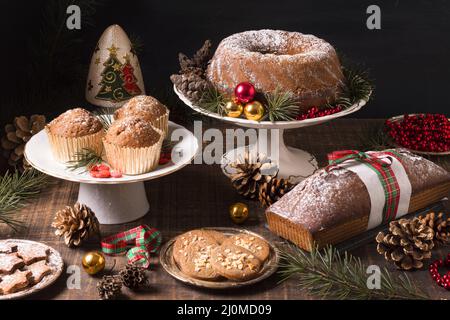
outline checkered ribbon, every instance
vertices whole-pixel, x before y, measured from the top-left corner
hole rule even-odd
[[[392,157],[400,161],[399,154],[392,150],[387,150],[380,152],[371,152],[367,153],[355,150],[344,150],[342,151],[336,151],[328,155],[329,165],[326,170],[331,170],[349,160],[353,160],[358,163],[362,163],[375,172],[384,190],[385,202],[383,210],[383,223],[386,223],[396,218],[399,206],[400,196],[400,185],[394,171],[391,169]]]
[[[161,234],[157,229],[151,228],[146,225],[142,225],[135,228],[102,239],[101,244],[103,253],[110,255],[117,255],[126,254],[128,259],[128,263],[136,263],[141,265],[147,269],[150,265],[150,254],[155,253],[159,248],[162,239]]]

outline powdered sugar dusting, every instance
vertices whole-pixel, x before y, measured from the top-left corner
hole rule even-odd
[[[240,82],[249,81],[253,83],[258,91],[266,92],[275,90],[277,86],[281,86],[283,90],[290,91],[299,98],[300,102],[310,106],[317,103],[332,101],[343,84],[343,76],[338,58],[333,47],[325,41],[312,35],[276,30],[260,30],[238,33],[226,38],[219,45],[207,71],[208,78],[221,90],[230,91]]]

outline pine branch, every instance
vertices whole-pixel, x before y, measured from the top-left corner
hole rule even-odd
[[[33,169],[24,171],[21,175],[17,170],[13,173],[6,172],[4,176],[0,178],[0,223],[3,223],[15,230],[23,226],[23,222],[15,217],[17,210],[25,206],[28,200],[30,199],[40,192],[40,190],[48,184],[47,177],[46,175]]]
[[[343,255],[334,248],[330,246],[322,250],[314,249],[310,254],[292,246],[282,252],[282,261],[280,265],[282,281],[295,276],[298,281],[298,285],[312,294],[324,298],[347,299],[427,299],[428,297],[425,293],[419,290],[406,274],[397,275],[393,275],[385,268],[381,270],[381,284],[380,289],[369,289],[367,285],[367,267],[357,258],[346,252]]]
[[[299,111],[299,108],[296,104],[298,103],[294,97],[291,92],[282,92],[278,86],[275,91],[266,93],[264,95],[266,102],[266,114],[263,119],[268,119],[273,122],[276,121],[289,121],[294,120]]]
[[[221,93],[218,89],[212,86],[210,86],[207,90],[203,92],[202,96],[199,103],[200,107],[208,112],[217,114],[221,115],[225,114],[224,107],[226,103],[226,99],[225,95]]]
[[[84,168],[84,173],[95,165],[100,164],[103,162],[102,156],[97,154],[94,150],[86,148],[83,148],[82,150],[76,153],[75,152],[75,156],[76,160],[73,160],[66,162],[68,170],[74,171],[80,168]]]
[[[392,141],[386,133],[384,124],[373,127],[365,134],[360,136],[362,147],[362,151],[378,151],[388,149],[393,147]]]
[[[368,72],[349,68],[350,67],[343,67],[343,72],[345,79],[345,85],[342,93],[333,104],[327,106],[335,106],[339,105],[345,108],[351,107],[354,104],[362,100],[368,101],[370,98],[374,88],[370,80],[369,79]]]

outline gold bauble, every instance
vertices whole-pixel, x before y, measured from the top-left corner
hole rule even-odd
[[[229,212],[230,216],[234,223],[240,224],[244,223],[247,219],[249,214],[248,206],[246,204],[237,202],[229,207]]]
[[[229,117],[231,117],[236,118],[241,116],[243,112],[243,108],[242,104],[236,103],[233,101],[228,101],[224,107],[226,115]]]
[[[259,102],[256,100],[246,104],[244,108],[244,112],[245,116],[248,120],[252,120],[257,121],[261,120],[264,115],[265,111],[264,110],[264,106]]]
[[[92,275],[96,274],[101,271],[105,268],[105,259],[102,253],[101,253],[97,251],[93,251],[85,254],[82,259],[82,265],[84,269],[88,274]]]

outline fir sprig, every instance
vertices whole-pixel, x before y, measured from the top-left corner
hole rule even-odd
[[[76,152],[74,156],[75,160],[73,160],[66,162],[68,170],[74,171],[80,168],[84,168],[84,171],[86,171],[93,167],[94,165],[101,164],[103,161],[102,156],[97,153],[93,150],[88,148],[84,148],[80,151]]]
[[[264,94],[266,102],[266,114],[263,119],[268,119],[273,122],[276,121],[289,121],[294,120],[299,111],[298,102],[295,98],[291,92],[284,92],[278,87],[272,92],[268,92]]]
[[[357,258],[346,252],[342,254],[334,248],[330,246],[322,250],[315,249],[310,253],[305,252],[297,248],[291,246],[282,251],[282,261],[280,264],[280,274],[284,280],[295,276],[298,281],[298,285],[313,295],[323,298],[346,299],[425,299],[429,298],[425,293],[418,289],[416,285],[412,282],[406,274],[393,275],[385,268],[380,270],[380,289],[369,289],[367,283],[368,274],[366,273],[367,267]]]
[[[387,149],[394,147],[393,146],[392,142],[386,131],[384,124],[380,125],[377,125],[372,128],[368,130],[368,132],[360,137],[363,151],[379,151]]]
[[[343,72],[345,79],[345,85],[341,94],[337,99],[331,106],[335,106],[339,105],[345,108],[351,107],[354,104],[362,100],[368,101],[373,91],[373,86],[369,78],[367,71],[361,71],[353,69],[347,67],[343,67]]]
[[[224,108],[227,100],[224,94],[219,91],[218,89],[213,86],[209,86],[203,93],[201,98],[199,102],[200,107],[205,110],[211,113],[215,113],[223,116],[225,112]]]
[[[7,172],[0,179],[0,223],[3,223],[9,226],[15,230],[23,226],[23,222],[19,219],[15,217],[17,210],[23,207],[28,203],[26,202],[40,192],[48,183],[48,176],[40,172],[33,169],[29,169],[20,174],[17,170],[13,173]]]

